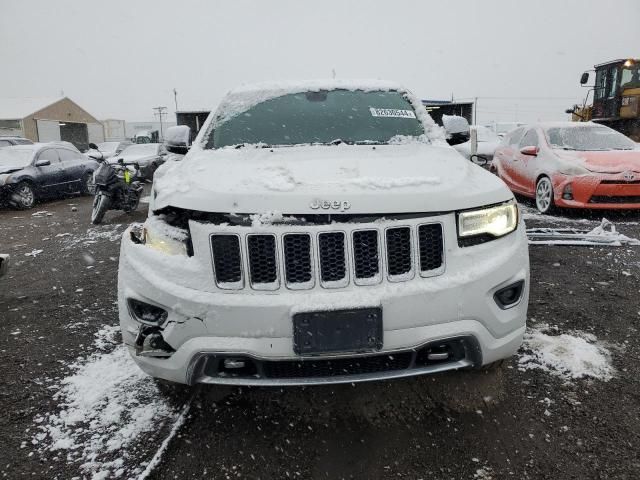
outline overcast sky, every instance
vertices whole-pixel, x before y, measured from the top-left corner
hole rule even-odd
[[[99,2],[78,0],[0,0],[0,57],[3,66],[0,78],[0,97],[56,97],[63,92],[97,117],[142,121],[153,120],[152,106],[168,106],[172,118],[174,107],[173,87],[178,91],[178,109],[213,108],[228,90],[242,83],[283,79],[330,78],[334,69],[338,78],[380,78],[398,81],[423,98],[440,99],[479,97],[478,121],[562,119],[564,109],[583,98],[585,91],[577,85],[581,72],[609,59],[640,56],[640,0],[517,0],[448,1],[390,0],[316,0],[150,1],[112,0]]]

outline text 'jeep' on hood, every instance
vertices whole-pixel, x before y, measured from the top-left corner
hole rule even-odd
[[[442,132],[413,94],[395,84],[378,81],[355,82],[335,81],[259,85],[232,90],[208,119],[182,162],[169,162],[156,170],[147,223],[128,229],[122,244],[119,302],[123,338],[140,367],[153,376],[180,383],[273,384],[283,385],[366,381],[490,364],[513,354],[521,344],[525,326],[529,283],[528,253],[523,226],[513,195],[497,177],[468,161],[447,145]]]

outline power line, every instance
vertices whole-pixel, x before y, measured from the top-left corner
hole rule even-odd
[[[162,106],[159,106],[151,108],[157,112],[153,114],[159,117],[160,125],[160,138],[163,139],[163,116],[167,114],[166,109],[167,111],[167,107]]]

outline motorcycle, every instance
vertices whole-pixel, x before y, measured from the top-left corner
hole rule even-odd
[[[128,214],[137,209],[143,190],[143,183],[138,180],[141,176],[139,163],[124,163],[121,158],[116,164],[109,164],[104,158],[102,154],[98,155],[93,152],[88,154],[101,164],[94,173],[95,193],[91,218],[92,224],[100,224],[107,210],[122,210]],[[98,151],[94,144],[90,144],[91,149]]]

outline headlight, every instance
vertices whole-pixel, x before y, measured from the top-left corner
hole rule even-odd
[[[561,165],[558,170],[561,174],[569,176],[583,175],[592,174],[589,170],[579,165],[572,165]]]
[[[0,176],[0,186],[2,186],[9,182],[11,175],[9,174],[3,174],[1,175]]]
[[[501,237],[513,231],[517,228],[518,220],[518,211],[516,202],[513,200],[502,205],[471,211],[460,212],[458,215],[458,234],[460,238],[464,238],[487,234],[496,237]]]
[[[148,220],[145,224],[142,231],[142,243],[147,246],[168,255],[188,255],[188,245],[187,247],[188,234],[183,230],[169,225],[159,219]]]

